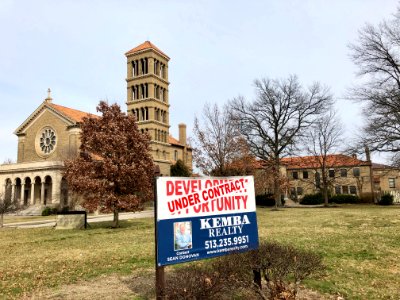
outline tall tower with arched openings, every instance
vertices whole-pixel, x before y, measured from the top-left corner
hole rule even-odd
[[[161,174],[166,175],[170,175],[170,159],[169,126],[168,67],[169,57],[150,42],[147,41],[125,53],[127,60],[127,106],[128,114],[134,114],[138,121],[138,125],[140,130],[148,132],[151,137],[151,145],[152,153],[155,163],[160,166]]]

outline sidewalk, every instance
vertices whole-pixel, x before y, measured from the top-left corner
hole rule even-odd
[[[56,224],[56,216],[54,216],[54,220],[42,220],[22,222],[10,223],[4,224],[4,227],[15,228],[31,228],[50,227],[54,227]],[[150,218],[154,216],[154,210],[152,209],[150,210],[145,210],[140,212],[132,213],[134,212],[122,213],[119,214],[119,220],[125,220],[143,218]],[[102,214],[100,215],[88,215],[87,220],[88,224],[93,223],[107,221],[113,221],[113,214]]]

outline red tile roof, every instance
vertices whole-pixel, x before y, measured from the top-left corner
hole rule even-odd
[[[316,156],[305,156],[303,157],[290,157],[281,159],[281,162],[289,169],[298,169],[317,168],[321,167],[319,161],[320,157]],[[332,154],[327,156],[327,167],[350,167],[357,166],[370,165],[370,163],[366,161],[363,161],[351,156],[340,154]]]
[[[176,139],[170,135],[169,134],[169,138],[168,142],[171,144],[181,146],[183,147],[185,145],[183,145]]]
[[[394,169],[395,167],[383,164],[376,163],[372,163],[372,168],[375,169]]]
[[[76,122],[82,122],[82,120],[85,116],[86,117],[98,118],[99,116],[85,112],[70,108],[55,104],[51,103],[47,104],[67,117],[75,121]]]
[[[142,51],[148,49],[152,49],[154,50],[160,54],[165,57],[169,60],[170,58],[163,52],[153,44],[149,41],[145,41],[145,42],[132,49],[125,53],[125,55],[131,54]]]

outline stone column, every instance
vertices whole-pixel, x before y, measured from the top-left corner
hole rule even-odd
[[[127,67],[127,77],[128,79],[132,77],[133,77],[132,74],[132,62],[129,62],[128,60]]]
[[[149,73],[153,74],[154,72],[154,58],[150,58],[152,57],[148,58],[148,61]]]
[[[149,83],[148,86],[148,97],[151,98],[155,98],[154,87],[154,83]]]
[[[16,198],[16,185],[14,183],[10,186],[12,187],[11,192],[11,201],[14,201]]]
[[[51,199],[53,204],[60,204],[61,186],[61,177],[59,176],[54,176],[54,178],[52,178],[52,196],[51,194],[52,199]]]
[[[20,199],[20,205],[24,205],[24,197],[25,183],[21,183]]]
[[[45,188],[45,182],[42,181],[41,184],[41,189],[40,204],[42,205],[44,204]]]
[[[30,204],[33,205],[35,204],[35,183],[33,182],[31,182],[31,191]]]
[[[127,89],[127,99],[126,97],[127,101],[131,101],[133,100],[132,97],[132,88],[128,86]]]

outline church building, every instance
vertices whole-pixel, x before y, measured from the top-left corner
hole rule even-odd
[[[18,138],[18,148],[17,163],[0,165],[0,194],[16,200],[23,206],[34,206],[51,205],[70,206],[72,199],[66,180],[63,178],[64,160],[74,157],[78,154],[80,143],[80,123],[84,117],[98,117],[88,113],[53,103],[49,88],[47,97],[29,117],[13,132]],[[169,134],[169,98],[168,65],[169,57],[150,42],[147,41],[125,53],[127,60],[127,113],[136,115],[139,130],[148,132],[151,137],[151,150],[154,161],[160,168],[161,176],[170,176],[170,166],[180,158],[191,170],[192,166],[192,150],[186,141],[186,124],[179,124],[179,136],[177,140]]]

